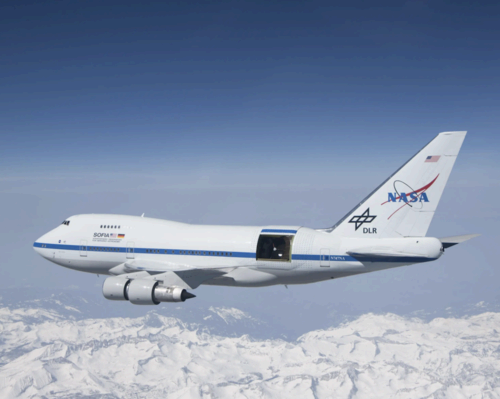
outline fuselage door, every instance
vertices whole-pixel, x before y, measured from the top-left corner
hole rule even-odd
[[[292,258],[292,247],[294,235],[290,234],[281,234],[260,234],[256,251],[256,261],[268,261],[291,262]]]
[[[321,249],[320,256],[320,267],[330,267],[330,250],[328,249]]]
[[[134,259],[134,246],[135,246],[134,242],[129,242],[127,243],[126,254],[126,258],[129,259]]]
[[[83,257],[87,257],[87,241],[85,240],[81,240],[80,245],[80,256]]]

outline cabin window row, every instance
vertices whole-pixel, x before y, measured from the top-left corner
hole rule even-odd
[[[224,252],[202,251],[188,251],[182,250],[174,251],[176,250],[172,250],[169,252],[173,254],[177,253],[183,255],[195,255],[216,256],[233,256],[232,252]],[[169,253],[167,250],[162,250],[164,251],[158,250],[146,249],[146,253],[162,253],[162,252],[166,254]]]
[[[188,251],[180,250],[176,253],[184,255],[194,255],[217,256],[233,256],[232,252],[225,252],[203,251]],[[119,252],[120,250],[119,248],[105,247],[88,247],[88,250],[93,251]],[[169,252],[166,250],[154,250],[146,249],[146,253],[163,253],[167,254]],[[174,254],[177,252],[173,249],[170,253]],[[82,249],[86,250],[86,247],[82,247]],[[44,244],[42,247],[46,247]]]
[[[109,228],[114,229],[120,229],[121,227],[122,226],[112,225],[101,225],[100,228],[111,229]]]
[[[116,252],[118,252],[120,251],[119,248],[103,247],[89,247],[89,250],[98,251]]]

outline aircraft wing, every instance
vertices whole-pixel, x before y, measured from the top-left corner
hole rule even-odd
[[[130,260],[110,270],[110,273],[119,276],[132,279],[139,278],[150,278],[155,280],[162,281],[164,285],[171,286],[175,286],[187,289],[195,289],[205,281],[218,277],[233,271],[236,267],[223,268],[198,268],[188,265],[169,262],[165,262],[145,260]]]

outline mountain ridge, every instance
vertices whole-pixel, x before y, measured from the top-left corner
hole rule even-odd
[[[258,339],[246,334],[235,336],[217,335],[205,328],[153,312],[138,318],[71,319],[53,310],[2,307],[0,311],[1,336],[0,345],[0,395],[6,398],[32,398],[36,397],[149,398],[158,397],[213,398],[239,397],[260,398],[403,398],[430,397],[500,398],[500,313],[489,312],[463,318],[437,318],[429,321],[390,314],[383,315],[371,313],[329,329],[309,331],[294,341],[279,339]]]

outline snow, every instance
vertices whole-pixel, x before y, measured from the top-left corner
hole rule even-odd
[[[259,340],[245,335],[234,337],[219,336],[186,324],[179,319],[151,313],[141,318],[71,319],[52,310],[21,308],[16,309],[0,308],[0,398],[66,397],[179,398],[364,398],[500,398],[500,314],[491,312],[463,318],[438,318],[428,322],[415,318],[409,319],[391,314],[381,315],[367,314],[336,328],[311,331],[292,343],[277,339]],[[233,308],[213,308],[212,312],[230,323],[232,319],[249,318],[248,314]]]

